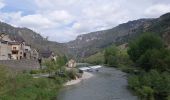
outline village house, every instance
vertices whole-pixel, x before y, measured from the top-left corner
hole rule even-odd
[[[14,60],[29,59],[38,59],[38,53],[35,49],[31,49],[31,46],[25,43],[25,41],[20,37],[15,36],[11,37],[8,35],[4,33],[1,33],[0,36],[0,60],[8,60],[12,59]]]
[[[40,57],[41,57],[43,61],[49,60],[56,61],[57,59],[57,57],[54,53],[54,52],[48,49],[46,50],[44,50],[40,52]]]
[[[24,59],[31,59],[31,45],[25,44],[24,51]]]
[[[7,41],[1,40],[0,41],[0,60],[7,60],[11,59],[12,52],[11,51],[11,47],[8,43]]]
[[[11,42],[10,38],[9,37],[9,36],[4,33],[1,33],[0,36],[0,60],[7,60],[11,59],[11,53],[12,55],[11,49],[11,45],[7,42],[10,41]]]
[[[24,58],[24,43],[16,42],[10,42],[9,44],[11,45],[12,51],[12,56],[11,54],[12,57],[11,58],[15,60],[19,60]]]
[[[73,68],[76,67],[76,61],[72,59],[68,61],[67,65],[69,68]]]
[[[40,52],[40,54],[42,58],[51,59],[51,58],[54,54],[51,50],[47,49],[48,50],[44,50]]]
[[[31,52],[31,59],[38,59],[39,58],[39,54],[37,50],[36,49],[32,49]]]

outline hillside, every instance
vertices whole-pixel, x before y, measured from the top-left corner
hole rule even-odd
[[[49,41],[44,38],[39,34],[27,28],[24,28],[14,27],[8,24],[1,22],[0,23],[0,32],[3,32],[8,34],[12,37],[19,37],[23,38],[26,42],[26,43],[31,45],[34,48],[41,51],[42,50],[49,48],[53,51],[58,54],[64,54],[73,56],[76,58],[84,58],[92,55],[96,53],[113,44],[114,44],[118,45],[126,43],[131,40],[134,39],[141,34],[145,32],[150,32],[155,33],[160,35],[166,43],[167,46],[170,46],[170,13],[168,13],[163,15],[158,18],[142,19],[131,21],[119,25],[111,29],[94,32],[93,32],[86,34],[80,35],[74,40],[67,43],[60,43]]]
[[[126,43],[131,40],[143,33],[146,32],[151,32],[159,34],[165,41],[169,46],[170,42],[170,13],[168,13],[166,14],[161,16],[161,17],[153,19],[154,18],[148,19],[141,19],[133,21],[130,21],[126,23],[121,24],[111,29],[100,31],[90,33],[78,36],[75,40],[67,43],[67,45],[69,49],[69,51],[77,57],[80,58],[87,57],[96,53],[104,48],[105,48],[113,44],[119,45],[125,43]]]
[[[67,53],[66,45],[65,47],[63,44],[55,42],[49,41],[44,38],[39,34],[27,28],[22,28],[14,27],[8,24],[1,22],[0,23],[0,33],[2,33],[2,32],[10,35],[11,38],[15,37],[24,39],[26,43],[31,45],[32,47],[33,48],[34,48],[40,51],[45,50],[48,48],[53,51],[57,54],[63,54]]]

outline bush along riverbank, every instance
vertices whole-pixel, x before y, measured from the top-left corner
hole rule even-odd
[[[132,90],[139,96],[141,100],[170,100],[170,50],[165,47],[163,42],[159,36],[157,36],[154,34],[148,33],[146,33],[140,37],[134,41],[133,41],[129,44],[129,48],[128,53],[130,57],[130,58],[134,63],[136,67],[137,68],[141,70],[137,73],[131,74],[128,79],[129,87]]]
[[[56,100],[56,97],[59,90],[63,85],[64,83],[73,78],[74,73],[71,74],[71,72],[66,71],[64,66],[66,62],[62,59],[61,58],[55,62],[48,61],[43,64],[47,66],[47,68],[40,70],[36,70],[29,72],[14,72],[9,69],[6,68],[8,67],[0,66],[0,100],[54,100],[52,99]],[[47,77],[43,77],[33,78],[33,75],[31,74],[49,74],[49,76]]]

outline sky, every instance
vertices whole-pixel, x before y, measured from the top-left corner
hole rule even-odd
[[[127,22],[131,20],[134,20],[142,18],[156,18],[165,13],[170,12],[170,0],[0,0],[0,21],[5,22],[12,25],[16,27],[26,27],[31,29],[39,33],[46,38],[48,36],[49,40],[53,41],[62,42],[67,42],[75,39],[78,35],[87,33],[100,30],[103,30],[115,27],[119,24]]]

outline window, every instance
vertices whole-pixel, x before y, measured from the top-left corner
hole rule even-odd
[[[16,50],[16,47],[13,47],[13,50]]]

